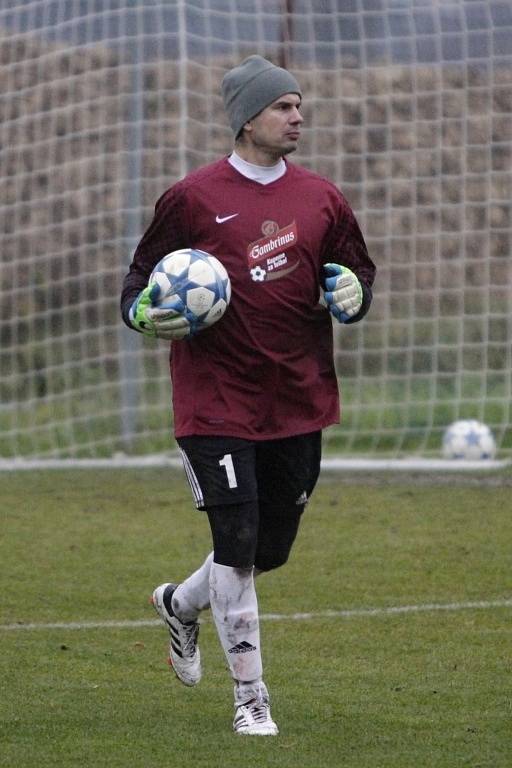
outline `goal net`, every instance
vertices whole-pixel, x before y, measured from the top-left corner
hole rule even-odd
[[[0,458],[54,458],[152,454],[173,448],[167,344],[145,339],[123,327],[118,308],[121,283],[138,240],[151,219],[154,202],[165,189],[189,171],[230,151],[231,137],[218,89],[225,70],[255,52],[291,69],[303,87],[305,126],[297,162],[332,179],[343,191],[357,215],[378,270],[373,307],[363,324],[335,328],[336,356],[343,401],[343,425],[326,431],[326,450],[344,456],[394,457],[439,455],[444,428],[456,418],[479,418],[493,429],[501,458],[512,455],[511,405],[512,399],[512,4],[507,0],[136,0],[12,0],[0,2],[1,110],[0,210],[2,233],[0,276]]]

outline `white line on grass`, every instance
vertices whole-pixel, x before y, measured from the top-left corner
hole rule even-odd
[[[299,621],[319,619],[338,618],[342,619],[349,618],[384,616],[425,612],[437,612],[441,611],[452,612],[477,609],[507,608],[512,606],[512,598],[486,601],[461,602],[449,603],[432,603],[413,605],[335,610],[289,614],[269,613],[260,615],[260,619],[264,621]],[[32,623],[20,623],[0,625],[0,631],[41,630],[51,630],[55,629],[70,630],[99,629],[114,628],[118,629],[161,626],[161,619],[143,620],[118,620],[75,622]]]
[[[400,458],[361,458],[328,457],[322,458],[322,469],[338,471],[418,471],[437,472],[441,471],[458,472],[504,469],[512,463],[511,459],[460,460],[417,457],[413,456]],[[183,466],[181,458],[175,455],[161,454],[134,457],[117,454],[112,458],[56,459],[25,459],[21,458],[7,459],[0,458],[0,471],[63,469],[111,469],[171,467],[182,470]]]

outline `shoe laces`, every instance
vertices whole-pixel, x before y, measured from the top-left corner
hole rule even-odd
[[[196,622],[190,622],[188,623],[180,622],[180,643],[183,655],[191,658],[196,653],[197,639],[199,628],[199,624]]]
[[[270,702],[266,689],[257,688],[246,692],[249,694],[247,700],[239,699],[237,703],[237,707],[244,707],[249,711],[255,722],[264,722],[268,719]]]
[[[253,699],[243,705],[249,709],[253,719],[257,723],[263,723],[267,721],[269,717],[269,701],[264,697],[256,699]]]

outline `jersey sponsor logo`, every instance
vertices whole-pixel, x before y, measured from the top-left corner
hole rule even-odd
[[[287,248],[296,243],[297,239],[297,229],[295,221],[289,225],[279,230],[275,233],[264,237],[250,244],[248,248],[248,255],[249,263],[254,262],[273,255]]]
[[[261,267],[257,266],[250,270],[251,277],[254,282],[261,282],[279,279],[292,272],[299,266],[299,261],[296,261],[293,265],[285,269],[282,269],[276,272],[267,271]]]
[[[225,216],[216,215],[216,223],[220,224],[225,222],[239,215],[239,213],[236,213]]]
[[[279,227],[278,223],[272,220],[267,220],[263,222],[261,227],[261,231],[264,236],[269,237],[278,233]]]
[[[285,251],[296,245],[298,238],[297,226],[295,221],[280,229],[277,223],[271,220],[265,220],[261,227],[264,237],[249,244],[247,251],[247,258],[252,280],[258,282],[280,278],[294,270],[299,264],[298,259],[290,264],[289,254]]]

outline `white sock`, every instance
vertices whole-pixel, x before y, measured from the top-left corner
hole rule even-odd
[[[210,599],[210,589],[209,584],[210,570],[213,559],[213,552],[211,552],[199,569],[193,573],[176,588],[172,598],[172,607],[179,619],[184,622],[196,621],[200,612],[209,607]]]
[[[260,642],[258,607],[253,574],[253,569],[242,569],[225,566],[213,562],[210,571],[210,605],[220,641],[234,680],[245,682],[262,680],[262,666]]]
[[[211,563],[212,565],[214,553],[212,551],[206,559],[200,568],[192,574],[178,586],[173,594],[172,601],[173,609],[180,620],[185,622],[196,621],[201,611],[208,609],[210,606],[210,586],[209,582]],[[253,573],[255,578],[263,572],[255,568]]]

